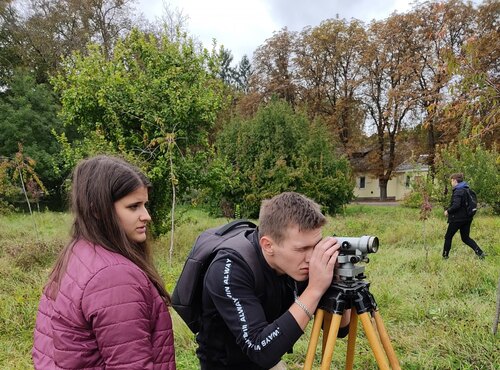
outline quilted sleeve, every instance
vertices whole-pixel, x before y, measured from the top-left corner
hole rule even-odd
[[[82,310],[85,317],[95,335],[101,355],[106,365],[106,369],[153,369],[151,322],[153,299],[149,280],[144,273],[134,266],[124,265],[107,266],[98,272],[89,282],[84,290],[82,298]]]

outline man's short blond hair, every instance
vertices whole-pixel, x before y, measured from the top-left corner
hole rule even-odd
[[[280,243],[285,237],[285,233],[289,227],[297,226],[299,231],[308,230],[313,230],[324,226],[328,221],[321,211],[321,207],[313,200],[301,194],[294,192],[284,192],[262,202],[259,217],[259,238],[265,235],[272,238],[276,243]]]

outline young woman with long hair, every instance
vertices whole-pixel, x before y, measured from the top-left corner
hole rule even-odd
[[[74,215],[70,241],[58,257],[42,294],[37,315],[32,353],[35,369],[53,369],[57,368],[74,369],[175,369],[175,353],[171,317],[169,313],[170,297],[152,261],[150,248],[147,242],[147,225],[151,219],[146,207],[151,184],[141,171],[124,160],[109,156],[97,156],[80,162],[73,172],[71,196],[71,208]]]

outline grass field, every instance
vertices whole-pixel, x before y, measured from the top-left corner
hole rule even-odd
[[[500,369],[500,332],[494,337],[492,330],[500,271],[500,217],[481,212],[474,220],[471,235],[488,255],[485,260],[476,259],[472,250],[462,243],[458,234],[455,236],[449,260],[441,260],[441,253],[446,223],[441,210],[435,209],[428,220],[420,222],[418,210],[399,207],[348,205],[343,214],[331,218],[324,233],[345,236],[376,235],[380,240],[379,253],[371,254],[365,272],[398,358],[403,369]],[[43,212],[33,216],[19,215],[0,216],[0,369],[32,369],[30,354],[34,321],[41,289],[57,252],[66,242],[71,219],[68,214]],[[174,234],[175,242],[171,261],[169,255],[170,235],[166,235],[154,242],[159,269],[166,282],[168,290],[172,291],[186,255],[198,233],[209,227],[225,223],[227,219],[212,219],[200,210],[184,211]],[[193,335],[173,312],[178,370],[198,369]],[[376,369],[377,365],[360,324],[356,344],[355,369]],[[287,354],[284,358],[290,369],[301,369],[309,340],[310,324],[307,332],[295,346],[293,354]],[[331,369],[344,369],[346,340],[337,340]]]

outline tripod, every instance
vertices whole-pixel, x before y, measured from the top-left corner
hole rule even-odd
[[[342,316],[345,310],[352,308],[349,329],[346,359],[346,369],[353,370],[354,354],[358,317],[361,321],[371,348],[379,368],[383,370],[400,369],[400,366],[380,315],[377,310],[377,306],[374,297],[369,291],[369,283],[360,281],[349,281],[345,282],[334,282],[324,295],[319,304],[316,312],[304,366],[304,370],[311,370],[321,328],[323,326],[323,353],[321,365],[321,370],[329,370]],[[370,312],[375,321],[376,327],[372,324],[369,314]],[[390,365],[386,363],[388,358]]]

